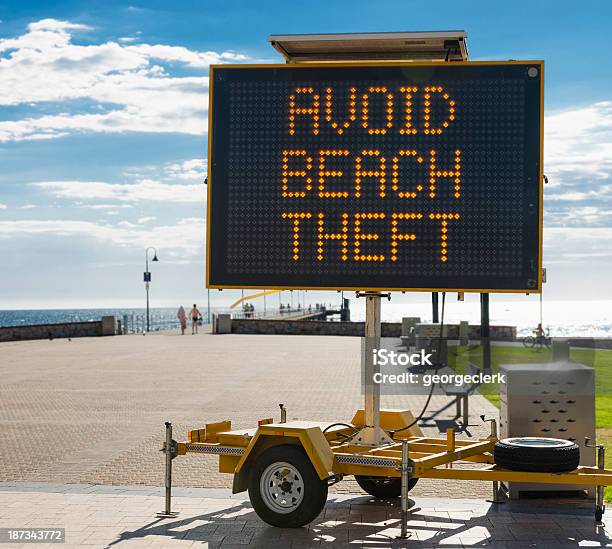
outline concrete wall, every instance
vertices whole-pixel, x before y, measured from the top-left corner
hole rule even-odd
[[[263,319],[232,319],[231,333],[240,334],[326,335],[349,336],[360,337],[364,335],[364,322],[333,322],[313,320],[285,320]],[[501,341],[513,341],[516,337],[516,328],[512,326],[491,326],[491,339]],[[382,322],[381,329],[381,337],[401,337],[401,323],[390,323]],[[459,333],[459,325],[448,325],[448,338],[457,340]],[[479,326],[470,326],[470,339],[479,339]]]
[[[94,337],[106,335],[114,335],[118,332],[115,317],[104,317],[99,321],[63,323],[22,326],[0,327],[0,342],[43,339],[69,338],[84,337]]]
[[[566,338],[569,343],[570,347],[587,348],[608,350],[612,350],[612,338],[605,339],[601,338],[592,338],[581,337],[577,338]]]

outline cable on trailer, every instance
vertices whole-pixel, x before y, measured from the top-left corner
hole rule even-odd
[[[418,416],[409,424],[399,429],[387,431],[393,437],[397,433],[404,431],[410,428],[420,421],[427,410],[437,384],[432,383],[430,391],[424,406]],[[446,292],[442,292],[442,307],[440,327],[440,333],[438,343],[437,357],[439,359],[441,355],[444,324],[445,300]]]

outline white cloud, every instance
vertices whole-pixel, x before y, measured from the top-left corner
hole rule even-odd
[[[37,205],[33,204],[25,204],[20,207],[22,209],[34,209],[38,207]]]
[[[175,182],[179,180],[189,181],[203,183],[207,173],[207,160],[203,158],[191,158],[193,159],[182,160],[166,163],[161,165],[157,164],[130,166],[123,171],[123,175],[130,180],[152,179],[159,178],[164,181],[169,182]]]
[[[146,216],[138,219],[137,222],[139,224],[146,224],[152,221],[156,221],[156,217],[152,216]]]
[[[205,159],[200,159],[196,158],[177,163],[168,164],[164,169],[167,177],[174,179],[193,180],[203,182],[207,172],[207,164]]]
[[[553,187],[558,186],[564,181],[570,181],[587,177],[591,180],[611,180],[612,168],[612,101],[603,101],[584,107],[566,110],[548,115],[545,121],[545,171],[550,176],[550,182]]]
[[[544,231],[544,264],[564,262],[575,263],[576,259],[599,258],[605,258],[612,259],[612,248],[610,244],[612,240],[612,227],[586,227],[557,227],[549,228]]]
[[[210,63],[238,62],[247,59],[244,55],[232,52],[196,51],[182,47],[157,44],[128,45],[111,41],[100,44],[81,45],[72,42],[72,32],[88,30],[88,26],[52,19],[46,19],[30,24],[26,33],[14,38],[0,40],[0,106],[7,106],[86,99],[103,107],[103,111],[81,114],[27,115],[20,119],[0,121],[0,142],[30,139],[50,139],[76,132],[175,132],[193,134],[205,134],[208,97],[208,79],[206,75],[171,76],[159,63],[163,63],[205,71]]]
[[[140,45],[129,46],[124,49],[134,52],[147,58],[168,62],[174,62],[186,65],[193,68],[208,68],[210,64],[229,62],[239,62],[248,59],[245,55],[228,52],[217,53],[213,51],[201,52],[190,50],[184,47],[176,46],[159,45],[139,44]]]
[[[77,205],[81,208],[91,209],[96,210],[103,210],[124,209],[129,209],[133,207],[131,204],[84,204],[78,201]]]
[[[2,203],[0,203],[0,210],[6,209],[9,207],[6,204]]]
[[[116,200],[122,202],[152,201],[156,202],[181,203],[204,202],[204,184],[170,184],[148,179],[134,183],[124,184],[90,181],[57,181],[32,183],[33,186],[49,191],[58,198],[88,200]],[[100,208],[104,205],[96,205],[96,207]]]
[[[556,193],[546,197],[546,201],[577,202],[582,201],[597,197],[598,193],[595,191],[582,192],[578,191],[572,191],[568,192],[562,192]]]
[[[54,237],[85,238],[93,239],[101,243],[126,248],[141,249],[154,243],[159,253],[170,258],[188,259],[201,257],[203,248],[202,240],[205,229],[204,218],[185,218],[171,225],[161,225],[156,227],[142,226],[123,221],[113,225],[84,221],[62,220],[34,220],[0,221],[0,240],[14,239],[25,236]]]
[[[544,171],[549,177],[549,183],[545,188],[544,204],[546,209],[545,227],[571,226],[575,227],[592,226],[604,227],[612,225],[612,101],[604,101],[587,106],[563,111],[547,115],[545,123],[545,162]]]
[[[69,30],[91,30],[92,27],[82,24],[78,24],[50,18],[47,18],[28,24],[27,28],[31,31],[53,31],[58,32]]]

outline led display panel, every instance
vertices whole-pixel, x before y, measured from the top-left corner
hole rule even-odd
[[[212,66],[210,82],[207,266],[207,286],[213,288],[246,288],[538,292],[541,286],[541,221],[543,63],[525,62],[475,63]]]

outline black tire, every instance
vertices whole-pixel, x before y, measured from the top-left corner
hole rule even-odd
[[[534,348],[536,341],[534,337],[532,336],[528,336],[524,338],[523,339],[523,344],[525,348]]]
[[[511,470],[531,472],[566,472],[575,470],[579,466],[580,458],[580,451],[578,445],[568,440],[539,437],[517,437],[504,439],[496,443],[494,449],[494,460],[496,464]]]
[[[360,487],[367,493],[377,498],[383,499],[396,498],[401,496],[401,478],[391,477],[381,477],[355,476],[355,478]],[[417,483],[419,478],[413,477],[409,479],[408,486],[409,492]]]
[[[262,453],[253,464],[249,480],[248,490],[251,503],[258,516],[267,523],[273,526],[285,528],[297,528],[310,523],[320,514],[325,505],[328,492],[328,481],[320,479],[309,459],[301,447],[290,445],[281,445],[270,448]],[[301,478],[303,486],[303,492],[301,492],[301,499],[292,511],[279,512],[265,502],[270,497],[262,494],[262,477],[267,470],[277,464],[287,463],[294,468]]]

